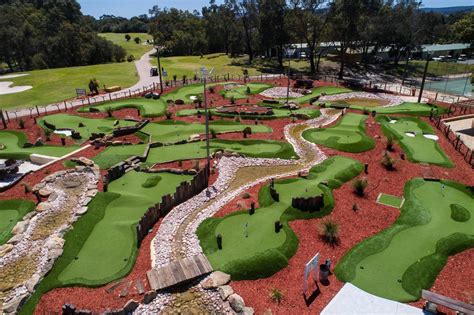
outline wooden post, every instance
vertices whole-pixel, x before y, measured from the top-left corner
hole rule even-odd
[[[67,110],[67,104],[65,100],[64,103],[66,112]]]
[[[8,111],[5,111],[6,117],[9,124],[10,121],[10,117],[9,119]]]
[[[36,110],[39,117],[40,115],[40,114],[38,106],[36,104],[35,108],[36,106]]]
[[[7,124],[5,118],[3,114],[3,110],[0,110],[0,115],[3,125],[4,129],[8,128],[7,127]]]

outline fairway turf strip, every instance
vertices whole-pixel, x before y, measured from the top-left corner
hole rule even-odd
[[[107,112],[110,108],[110,110],[115,111],[120,110],[126,108],[134,108],[140,111],[140,117],[160,117],[165,115],[166,111],[166,103],[162,99],[154,100],[156,99],[136,98],[131,98],[122,100],[103,103],[99,105],[95,105],[82,107],[77,110],[82,113],[90,112],[92,108],[93,108],[102,112]]]
[[[401,114],[417,116],[430,116],[432,109],[434,116],[442,115],[448,111],[447,108],[434,105],[430,104],[405,102],[399,105],[394,106],[382,107],[370,107],[358,105],[350,105],[349,108],[362,111],[367,110],[371,112],[374,111],[378,114],[390,115],[395,114]]]
[[[344,115],[335,126],[327,128],[315,129],[310,129],[304,132],[303,133],[303,138],[313,143],[319,144],[339,151],[357,153],[364,152],[373,149],[375,146],[375,141],[365,133],[365,121],[368,116],[357,114],[349,113]]]
[[[210,112],[212,116],[224,117],[233,118],[237,116],[243,119],[254,119],[263,120],[283,118],[298,116],[301,118],[311,119],[316,118],[320,116],[320,111],[316,109],[308,108],[301,108],[296,110],[292,110],[280,108],[273,108],[273,115],[254,115],[236,114],[220,113],[215,109],[211,109]],[[177,112],[177,117],[193,116],[198,114],[199,111],[203,116],[204,110],[202,109],[185,109]],[[268,106],[268,104],[264,104],[260,106]]]
[[[367,292],[386,298],[402,302],[416,301],[420,298],[422,289],[429,289],[446,263],[448,256],[453,255],[474,246],[474,197],[472,189],[456,182],[446,181],[428,181],[418,178],[406,183],[404,191],[405,201],[399,217],[392,226],[356,245],[343,257],[336,267],[335,271],[339,280],[352,283]],[[465,210],[470,212],[470,220],[460,222],[452,219],[452,206],[461,204],[469,206]]]
[[[274,201],[270,194],[269,186],[264,186],[259,192],[259,207],[251,217],[247,211],[238,211],[221,218],[208,218],[198,227],[197,234],[204,252],[210,261],[214,269],[231,274],[233,280],[266,278],[288,265],[288,259],[294,255],[298,246],[298,239],[287,223],[292,220],[307,219],[325,216],[331,212],[334,204],[332,191],[359,174],[363,168],[359,162],[345,157],[336,156],[311,169],[307,178],[294,178],[275,181],[275,188],[281,197],[279,202]],[[305,212],[291,207],[292,197],[312,197],[321,195],[324,199],[324,207],[318,211],[310,212]],[[216,240],[216,234],[222,234],[223,250],[218,250]],[[275,221],[280,221],[283,226],[282,230],[277,234],[274,230]],[[246,237],[245,227],[248,223],[248,237]],[[327,181],[327,186],[321,183]]]
[[[4,145],[4,148],[0,152],[0,158],[10,159],[24,159],[29,160],[30,155],[34,153],[49,156],[56,157],[60,157],[65,155],[79,148],[78,146],[54,146],[46,145],[26,147],[25,149],[24,145],[28,142],[27,136],[22,132],[16,131],[0,131],[0,144]]]
[[[30,212],[35,208],[35,204],[33,202],[25,200],[0,200],[0,246],[6,242],[13,236],[11,232],[15,226],[17,222],[21,220],[26,214]]]
[[[417,118],[412,117],[394,118],[395,123],[389,123],[392,119],[386,116],[378,116],[376,120],[381,123],[381,128],[385,135],[390,136],[397,140],[400,146],[407,155],[409,160],[416,163],[428,163],[448,168],[454,167],[454,165],[436,141],[425,137],[424,134],[430,134],[435,135],[435,132],[429,124]],[[407,136],[407,133],[415,133],[414,137]]]
[[[156,174],[132,171],[127,173],[122,177],[110,183],[108,193],[99,192],[93,199],[88,207],[88,212],[79,218],[72,229],[65,234],[64,254],[56,261],[52,270],[40,283],[35,292],[22,309],[22,314],[30,314],[43,294],[54,288],[77,285],[94,287],[100,286],[125,276],[129,273],[135,262],[137,251],[135,226],[149,206],[158,202],[162,196],[173,192],[180,183],[191,179],[191,176],[166,173],[159,173],[161,180],[157,181]],[[155,181],[156,185],[150,185],[150,181]]]

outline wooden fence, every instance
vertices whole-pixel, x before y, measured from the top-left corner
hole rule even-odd
[[[142,241],[148,233],[159,220],[160,218],[164,217],[176,206],[188,200],[201,192],[208,187],[210,172],[210,166],[206,164],[206,167],[199,171],[197,175],[189,182],[182,182],[177,188],[173,196],[169,195],[163,196],[161,202],[149,208],[136,226],[137,238],[137,246],[139,247]]]

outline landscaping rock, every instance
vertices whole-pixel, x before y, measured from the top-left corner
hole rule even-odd
[[[3,304],[3,312],[8,314],[9,313],[16,313],[16,311],[18,308],[18,307],[27,296],[27,294],[22,294],[24,295],[20,295],[16,296],[8,302]]]
[[[54,192],[45,188],[43,188],[38,191],[38,192],[40,196],[46,198],[50,196],[50,195]]]
[[[24,221],[21,221],[17,223],[14,228],[13,228],[11,233],[15,235],[20,234],[22,234],[26,229],[28,225],[28,223]]]
[[[125,313],[128,314],[132,313],[139,305],[139,303],[133,300],[129,300],[126,304],[124,308]]]
[[[216,288],[220,286],[224,285],[230,282],[231,276],[228,274],[224,273],[220,271],[215,271],[205,280],[201,283],[202,287],[206,289]]]
[[[30,293],[34,292],[34,289],[40,280],[41,278],[41,276],[35,273],[25,284],[25,285],[27,289]]]
[[[244,310],[245,304],[243,298],[239,295],[234,293],[228,297],[228,302],[229,300],[230,305],[235,312],[241,312]]]
[[[19,235],[15,235],[6,243],[11,244],[15,244],[19,242],[23,239],[23,235],[21,234],[17,234]]]
[[[53,236],[47,241],[45,245],[48,249],[52,250],[53,249],[62,249],[64,245],[65,242],[64,239],[60,238],[56,236]]]
[[[244,315],[253,315],[254,313],[254,309],[250,307],[244,307],[243,311],[239,314]]]
[[[157,296],[157,292],[155,291],[147,291],[149,292],[145,293],[143,300],[143,304],[148,304],[152,302],[156,297]]]
[[[59,257],[63,254],[63,249],[53,249],[48,251],[48,259],[53,260],[53,261]]]
[[[52,206],[47,202],[43,202],[39,203],[36,207],[36,211],[38,212],[42,212],[47,210]]]
[[[76,215],[81,215],[85,214],[88,210],[88,207],[84,207],[86,206],[80,208],[76,211]]]
[[[4,256],[11,251],[14,247],[13,245],[9,244],[5,244],[1,246],[0,247],[0,257],[3,257]]]
[[[234,293],[234,291],[232,287],[228,285],[223,285],[225,286],[221,286],[218,288],[218,292],[222,300],[226,300],[230,295]]]

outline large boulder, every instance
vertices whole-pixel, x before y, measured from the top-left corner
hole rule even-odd
[[[230,282],[231,278],[232,277],[228,274],[224,273],[220,271],[215,271],[206,279],[201,283],[202,287],[206,289],[216,288],[220,286],[222,286]]]
[[[245,304],[243,298],[239,295],[234,293],[228,297],[228,300],[230,305],[235,312],[239,313],[243,311],[245,307]]]

